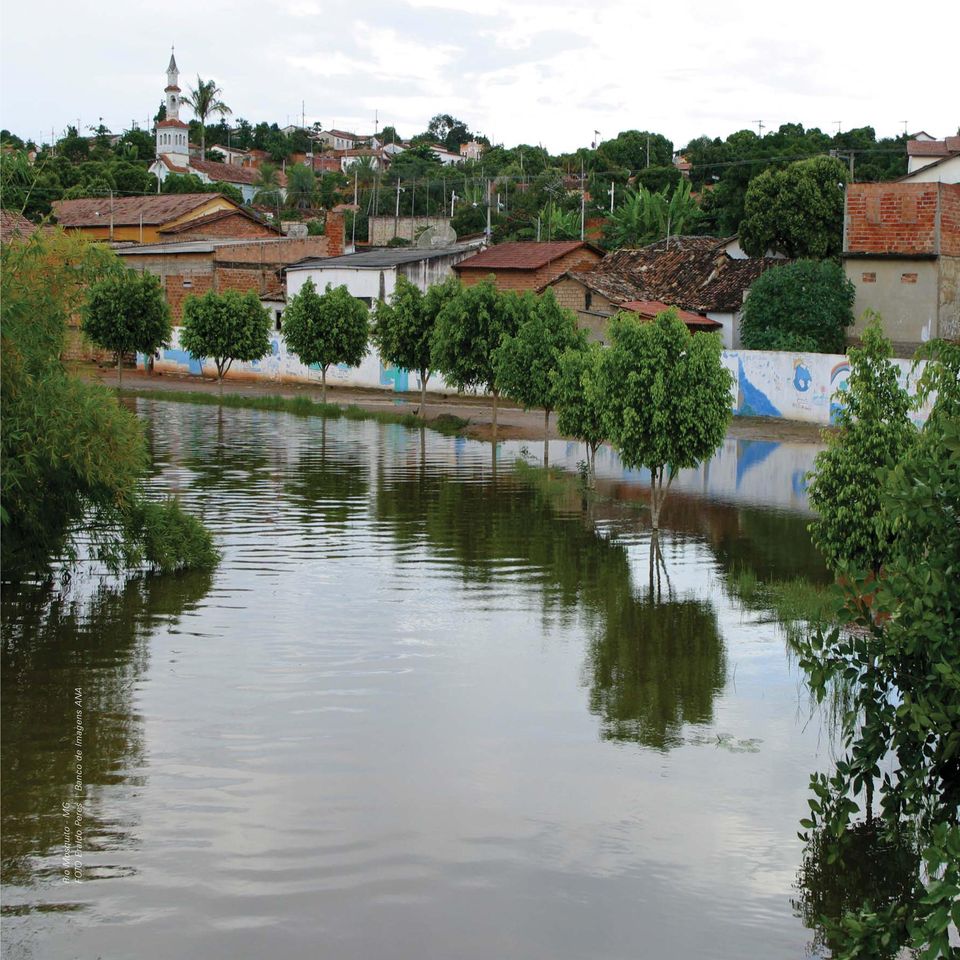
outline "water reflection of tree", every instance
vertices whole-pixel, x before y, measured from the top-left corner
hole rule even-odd
[[[710,604],[692,599],[657,600],[650,594],[640,600],[626,589],[609,598],[601,628],[597,630],[589,646],[590,709],[601,718],[603,738],[620,741],[631,740],[660,750],[681,744],[683,725],[712,722],[714,697],[723,689],[726,679],[726,657],[716,617]]]
[[[798,898],[792,901],[793,908],[814,935],[810,953],[820,955],[825,950],[835,951],[841,942],[833,935],[832,928],[847,912],[856,912],[868,901],[877,911],[895,903],[907,903],[917,895],[914,886],[918,873],[918,853],[905,838],[898,843],[883,835],[876,821],[861,821],[848,829],[838,858],[831,860],[830,855],[838,849],[835,840],[825,838],[822,832],[814,833],[804,852],[803,862],[797,877]],[[870,955],[882,960],[896,956],[897,949],[884,953],[879,945],[874,945],[879,952]]]
[[[366,501],[369,491],[369,470],[366,460],[362,458],[363,448],[356,444],[329,437],[324,423],[319,437],[301,451],[285,471],[283,487],[284,493],[302,512],[305,520],[322,519],[327,525],[343,525],[352,517],[366,509]]]
[[[142,760],[142,723],[133,706],[134,684],[147,668],[146,638],[159,623],[176,618],[208,592],[211,582],[208,574],[132,579],[120,590],[102,589],[86,600],[55,597],[53,588],[4,592],[2,604],[2,699],[0,703],[3,731],[1,759],[2,773],[3,883],[28,884],[36,873],[35,859],[58,854],[63,844],[62,802],[74,800],[76,719],[75,690],[80,687],[83,697],[83,777],[87,800],[84,816],[85,850],[112,849],[129,845],[129,824],[116,823],[99,803],[100,788],[128,780]]]
[[[634,741],[662,750],[680,743],[683,724],[710,722],[714,698],[726,682],[725,650],[713,608],[706,602],[672,597],[660,603],[654,596],[635,593],[627,551],[621,544],[598,533],[594,513],[599,507],[569,484],[526,484],[502,478],[496,487],[483,482],[461,482],[430,476],[413,479],[381,476],[376,495],[376,514],[402,543],[425,542],[434,554],[455,558],[466,582],[493,584],[516,580],[521,564],[523,584],[539,583],[544,609],[555,608],[585,616],[593,633],[587,660],[591,710],[601,718],[605,738]]]

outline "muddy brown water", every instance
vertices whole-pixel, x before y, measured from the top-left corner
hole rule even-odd
[[[490,445],[391,426],[138,400],[156,458],[151,493],[176,493],[212,527],[225,558],[213,576],[147,577],[120,584],[85,566],[68,586],[5,591],[3,602],[3,945],[6,958],[474,958],[797,958],[808,952],[814,935],[800,919],[798,820],[805,815],[808,775],[829,763],[827,722],[811,708],[780,624],[739,602],[729,583],[738,569],[763,577],[824,576],[809,540],[803,478],[817,447],[728,440],[715,462],[679,481],[663,535],[666,571],[651,585],[642,475],[625,473],[609,451],[599,458],[599,498],[583,498],[575,483],[536,483],[508,469],[523,444],[502,444],[494,478]],[[550,456],[574,475],[582,450],[559,441]]]

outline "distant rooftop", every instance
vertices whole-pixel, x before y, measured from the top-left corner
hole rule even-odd
[[[430,248],[407,247],[403,248],[378,248],[336,257],[324,258],[309,258],[287,267],[287,271],[333,267],[359,269],[381,269],[446,256],[453,254],[471,252],[477,248],[472,244],[456,244],[448,247]]]
[[[522,241],[498,244],[456,265],[456,269],[497,269],[536,270],[580,248],[584,248],[597,252],[601,252],[590,243],[582,241],[566,241],[546,242]]]

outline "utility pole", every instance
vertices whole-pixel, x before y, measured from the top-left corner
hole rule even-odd
[[[352,221],[352,230],[351,243],[355,251],[356,237],[356,222],[358,210],[358,172],[355,167],[354,201],[354,205]]]
[[[109,238],[112,243],[114,239],[114,206],[113,201],[114,193],[112,189],[110,191],[110,217]]]
[[[485,232],[487,241],[491,241],[492,233],[491,210],[491,181],[487,178],[486,185],[486,228]]]
[[[649,168],[650,164],[650,137],[648,133],[646,140],[646,167]]]
[[[399,212],[400,202],[400,194],[404,191],[401,185],[401,181],[398,177],[397,185],[395,218],[394,233],[394,238],[396,239],[398,235]]]
[[[754,121],[758,126],[758,136],[762,138],[762,133],[764,126],[763,120],[758,120]]]
[[[584,163],[582,155],[581,158],[581,225],[580,238],[582,243],[585,238],[585,194],[584,171]]]
[[[457,196],[454,189],[451,193],[450,210],[450,218],[452,219],[454,215],[455,203]]]
[[[614,210],[615,188],[615,182],[611,180],[610,187],[608,193],[610,197],[610,213],[613,214]]]

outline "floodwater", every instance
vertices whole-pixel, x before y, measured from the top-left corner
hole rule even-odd
[[[382,425],[137,400],[155,451],[154,493],[175,492],[212,527],[225,558],[213,576],[150,577],[121,584],[82,573],[66,588],[6,592],[3,603],[3,941],[5,958],[336,958],[340,960],[429,960],[803,957],[815,936],[803,923],[799,821],[806,813],[808,774],[830,763],[828,723],[814,711],[780,625],[736,599],[736,571],[767,577],[824,576],[805,529],[809,518],[802,481],[817,448],[729,441],[712,463],[677,482],[662,538],[666,566],[652,574],[641,475],[624,474],[610,452],[599,459],[599,498],[584,499],[574,479],[581,449],[557,442],[550,460],[570,467],[570,481],[545,484],[508,468],[522,446],[504,443],[494,477],[490,445]]]

